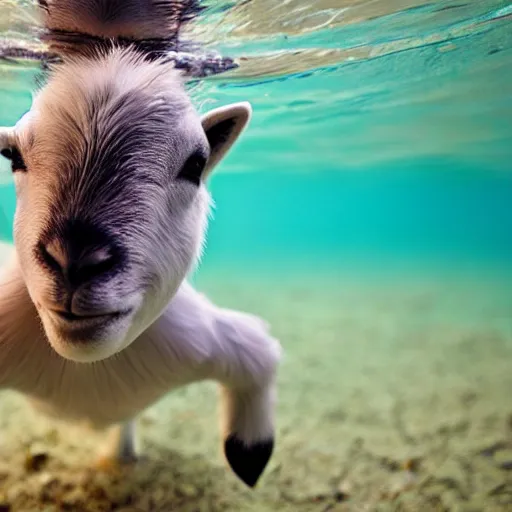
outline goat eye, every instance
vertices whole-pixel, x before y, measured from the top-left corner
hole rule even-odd
[[[10,148],[5,148],[0,151],[0,154],[11,161],[12,172],[25,171],[27,170],[26,166],[22,157],[19,151],[15,146]]]
[[[182,168],[177,176],[177,179],[182,179],[190,182],[198,186],[199,186],[201,179],[202,174],[206,165],[207,159],[203,153],[199,152],[195,152],[189,157]]]

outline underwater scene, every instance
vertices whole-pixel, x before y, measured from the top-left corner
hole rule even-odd
[[[284,350],[278,371],[274,452],[255,489],[249,489],[229,468],[222,452],[218,384],[200,381],[174,390],[137,417],[143,458],[130,467],[97,469],[93,458],[106,433],[48,418],[31,408],[27,398],[10,389],[0,393],[0,512],[58,511],[277,512],[411,511],[504,512],[512,509],[512,2],[495,0],[208,0],[199,16],[186,27],[187,38],[236,61],[236,68],[189,80],[186,87],[199,113],[244,100],[253,107],[252,119],[236,145],[214,171],[207,185],[214,203],[201,263],[189,278],[195,287],[218,305],[263,317]],[[13,126],[30,107],[40,71],[39,63],[0,58],[0,126]],[[0,39],[32,44],[32,1],[0,0]],[[12,252],[15,193],[9,161],[0,159],[0,262],[5,263]]]

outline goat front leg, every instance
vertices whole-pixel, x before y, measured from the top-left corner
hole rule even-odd
[[[275,437],[274,419],[276,398],[276,371],[281,355],[280,343],[269,335],[267,326],[261,319],[245,313],[219,309],[216,314],[215,329],[217,341],[216,350],[213,360],[213,376],[221,385],[221,426],[223,434],[225,456],[234,473],[249,487],[254,487],[258,481],[273,453]]]
[[[276,397],[275,378],[281,352],[279,342],[269,335],[267,325],[256,316],[217,307],[187,283],[183,283],[164,313],[145,334],[145,342],[138,344],[135,360],[146,359],[146,367],[151,368],[153,380],[170,383],[172,388],[188,383],[212,379],[220,383],[222,412],[221,417],[225,456],[234,473],[250,487],[254,487],[271,457],[274,444],[274,410]]]

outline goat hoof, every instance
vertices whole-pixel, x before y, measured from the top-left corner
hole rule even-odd
[[[249,487],[254,488],[269,461],[273,451],[274,443],[273,439],[262,441],[249,445],[240,440],[234,435],[230,435],[226,440],[224,444],[224,449],[226,458],[233,472]]]

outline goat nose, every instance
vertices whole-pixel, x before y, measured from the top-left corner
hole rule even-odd
[[[90,281],[94,278],[106,273],[114,268],[117,264],[118,260],[112,247],[107,244],[89,244],[77,238],[71,242],[63,243],[55,240],[47,244],[40,244],[39,249],[40,256],[44,263],[55,272],[59,273],[68,283],[71,286],[75,288]]]

